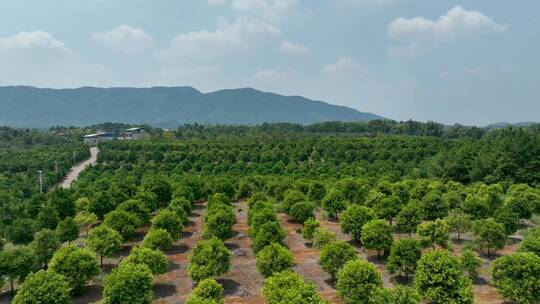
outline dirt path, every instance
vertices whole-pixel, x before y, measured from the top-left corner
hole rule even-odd
[[[175,243],[173,247],[167,254],[169,258],[169,268],[168,272],[162,275],[156,276],[155,280],[154,295],[154,303],[165,304],[173,304],[184,303],[193,289],[193,282],[187,274],[188,258],[191,250],[202,237],[203,216],[205,209],[205,203],[198,203],[194,211],[190,217],[187,225],[184,229],[181,239]]]
[[[320,251],[317,249],[311,248],[301,236],[301,225],[293,222],[289,216],[285,214],[279,214],[278,217],[281,227],[287,231],[288,235],[284,242],[292,252],[294,256],[295,262],[294,270],[308,281],[312,282],[316,285],[318,292],[332,303],[341,303],[341,301],[337,295],[335,289],[333,288],[330,275],[323,270],[319,264]]]
[[[231,271],[227,274],[221,277],[218,281],[224,285],[225,304],[258,303],[265,303],[261,293],[264,277],[256,270],[256,259],[252,249],[252,242],[248,235],[247,210],[247,203],[244,201],[233,204],[237,211],[237,220],[233,228],[235,236],[225,242],[227,247],[232,251],[232,262]]]
[[[97,156],[100,150],[96,147],[91,147],[90,150],[90,158],[84,161],[73,166],[70,170],[68,174],[60,185],[60,187],[65,189],[70,187],[73,181],[75,181],[81,172],[87,167],[91,165],[95,165],[97,162]]]

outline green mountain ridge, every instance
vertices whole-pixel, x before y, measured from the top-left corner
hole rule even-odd
[[[163,127],[175,127],[181,124],[190,123],[219,124],[255,124],[279,122],[287,122],[305,124],[329,121],[367,121],[384,118],[374,114],[361,112],[348,107],[333,105],[320,101],[315,101],[299,96],[287,96],[259,91],[251,88],[229,89],[207,93],[203,93],[192,87],[113,88],[84,87],[73,89],[53,89],[22,86],[0,86],[0,125],[23,127],[48,127],[58,125],[83,126],[109,121],[114,122],[136,124],[146,124]]]

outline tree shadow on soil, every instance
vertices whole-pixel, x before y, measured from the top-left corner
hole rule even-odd
[[[118,257],[127,257],[129,254],[133,246],[134,245],[128,244],[130,245],[123,245],[121,249],[117,254]]]
[[[380,260],[376,254],[371,254],[367,253],[367,260],[372,263],[376,265],[384,265],[385,263],[385,258],[381,255]]]
[[[84,293],[81,295],[77,296],[72,299],[72,303],[79,304],[97,303],[98,302],[102,299],[103,289],[103,287],[99,285],[93,285],[85,288]]]
[[[181,254],[185,253],[190,250],[190,247],[186,245],[182,244],[176,244],[172,246],[171,249],[166,252],[167,255],[172,255]]]
[[[11,296],[9,291],[1,293],[0,294],[0,302],[1,304],[8,303],[12,303],[12,301],[13,297]]]
[[[169,261],[168,265],[167,272],[171,272],[177,270],[181,268],[180,265],[172,261]]]
[[[488,257],[487,251],[483,250],[479,252],[479,256],[491,262],[492,261],[496,259],[505,256],[501,254],[496,252],[490,252],[489,256]]]
[[[232,296],[236,295],[240,286],[241,285],[237,282],[231,279],[217,279],[218,282],[223,286],[224,290],[224,295],[227,296]]]
[[[331,279],[333,278],[328,278],[324,280],[324,283],[333,288],[334,288],[334,284],[335,282]]]
[[[146,234],[146,232],[144,231],[135,231],[135,232],[132,238],[130,238],[130,241],[133,242],[141,242]]]
[[[349,244],[356,248],[360,248],[362,247],[360,242],[357,240],[355,239],[351,239],[347,241]]]
[[[237,244],[233,243],[225,243],[225,246],[231,251],[233,251],[240,248],[241,247]]]
[[[476,285],[486,285],[488,284],[488,280],[486,278],[479,276],[475,276],[473,279],[473,284]]]
[[[172,296],[176,293],[176,286],[172,284],[158,283],[156,283],[153,288],[154,296],[154,300],[166,298]]]
[[[102,267],[102,272],[107,275],[108,274],[110,274],[117,266],[117,264],[108,263],[104,263]]]
[[[183,231],[181,237],[182,238],[188,238],[192,236],[193,236],[193,232],[187,231]]]

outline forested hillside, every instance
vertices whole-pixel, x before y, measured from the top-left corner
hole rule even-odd
[[[368,121],[382,117],[369,113],[363,113],[354,109],[311,100],[298,96],[285,96],[248,89],[223,90],[204,94],[191,87],[117,88],[102,88],[86,87],[75,89],[45,89],[20,86],[18,87],[0,87],[0,125],[6,125],[28,127],[49,127],[57,125],[74,126],[87,126],[107,121],[136,124],[144,123],[156,126],[172,128],[184,123],[235,124],[259,124],[265,122],[290,122],[306,124],[327,121]]]
[[[6,244],[0,254],[0,270],[7,283],[0,301],[11,302],[10,285],[17,292],[12,303],[26,303],[53,293],[66,302],[86,302],[103,300],[107,303],[380,303],[507,303],[538,303],[540,299],[540,218],[540,129],[536,127],[487,130],[457,126],[450,128],[435,124],[382,122],[358,124],[328,123],[306,126],[290,124],[267,124],[259,126],[217,126],[185,125],[171,131],[151,130],[149,139],[101,143],[97,165],[84,171],[70,189],[50,189],[43,195],[36,192],[33,177],[21,183],[11,183],[20,176],[29,176],[37,167],[52,173],[54,160],[66,163],[74,146],[88,151],[67,136],[62,144],[48,145],[42,142],[56,142],[60,127],[54,133],[6,129],[4,145],[20,146],[1,149],[0,166],[9,173],[4,175],[1,231]],[[71,134],[83,131],[71,129]],[[29,138],[35,139],[21,146]]]

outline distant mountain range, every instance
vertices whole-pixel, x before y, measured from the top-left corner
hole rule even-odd
[[[286,122],[306,124],[328,121],[366,121],[384,118],[374,114],[361,112],[351,108],[334,105],[297,96],[286,96],[263,92],[249,88],[224,90],[208,93],[203,93],[191,87],[116,88],[107,88],[85,87],[74,89],[48,89],[23,86],[0,87],[0,125],[24,127],[48,127],[57,125],[72,126],[86,126],[104,122],[114,122],[136,124],[146,124],[163,127],[174,127],[186,123],[229,124],[256,124],[278,122]]]

